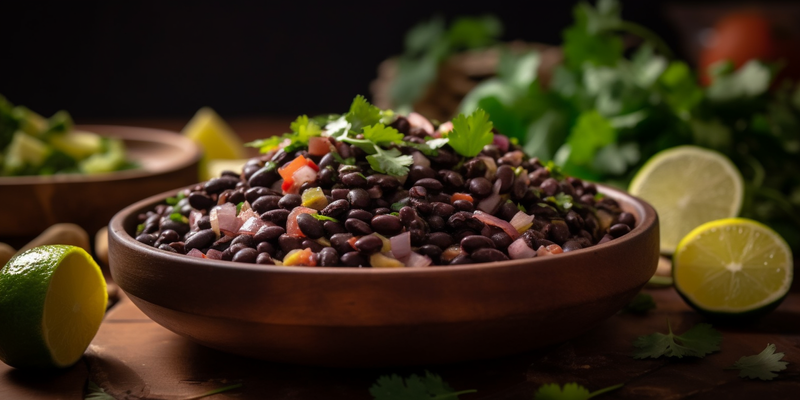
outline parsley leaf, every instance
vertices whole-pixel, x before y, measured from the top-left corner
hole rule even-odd
[[[644,293],[639,293],[626,305],[623,311],[635,314],[643,314],[652,309],[656,309],[656,304],[652,296],[648,294]]]
[[[745,378],[767,380],[771,380],[777,376],[776,372],[785,370],[788,362],[780,361],[784,356],[784,353],[775,353],[776,347],[774,344],[768,344],[766,348],[759,354],[750,356],[743,356],[732,366],[726,369],[736,369],[740,370],[739,376]]]
[[[493,125],[489,118],[488,114],[482,109],[477,109],[468,117],[460,114],[452,120],[453,125],[453,129],[448,136],[450,146],[457,152],[463,156],[468,157],[474,157],[482,150],[484,146],[492,143],[494,137],[492,131]]]
[[[413,165],[413,158],[408,155],[401,155],[400,150],[394,149],[384,150],[376,146],[374,148],[377,152],[366,157],[372,169],[380,173],[382,173],[397,176],[402,176],[408,174],[408,166]]]
[[[369,390],[374,400],[413,400],[428,399],[451,400],[458,400],[461,394],[473,393],[477,390],[466,390],[457,392],[453,389],[438,376],[425,370],[425,376],[421,377],[416,375],[412,375],[405,379],[395,374],[388,376],[381,376]]]
[[[365,127],[378,123],[381,119],[381,110],[377,107],[371,104],[361,95],[357,95],[352,103],[349,111],[345,116],[346,121],[351,124],[351,129],[355,131],[359,131]]]
[[[573,382],[565,384],[562,389],[557,383],[547,384],[542,386],[534,393],[534,400],[587,400],[601,394],[621,388],[624,384],[619,384],[595,391],[590,393],[585,387]]]
[[[638,337],[633,344],[637,349],[634,354],[635,359],[657,358],[664,356],[681,358],[685,356],[702,357],[720,349],[720,344],[722,340],[722,334],[711,327],[711,325],[704,323],[698,324],[685,332],[681,335],[675,335],[672,331],[668,320],[668,325],[669,333],[665,335],[659,332],[644,336]]]
[[[374,125],[363,127],[363,135],[366,140],[369,140],[375,143],[402,143],[404,135],[400,133],[393,127],[386,127],[383,123],[378,123]]]

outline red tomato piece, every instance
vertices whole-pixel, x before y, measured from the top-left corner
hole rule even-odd
[[[317,210],[305,207],[300,206],[294,208],[287,218],[286,227],[286,233],[289,235],[299,237],[307,237],[302,232],[299,227],[297,223],[297,216],[302,213],[317,214]]]
[[[452,195],[451,200],[451,204],[456,201],[459,200],[465,200],[474,203],[474,200],[472,196],[468,194],[462,193],[456,193]]]
[[[309,147],[308,154],[316,156],[323,156],[331,151],[331,146],[330,142],[328,138],[322,137],[313,137],[309,139],[308,147]]]

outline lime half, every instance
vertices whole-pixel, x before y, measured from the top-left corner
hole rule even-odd
[[[660,230],[660,245],[662,253],[669,254],[673,253],[680,240],[694,228],[706,222],[738,216],[743,198],[743,180],[740,173],[729,159],[720,153],[694,146],[680,146],[660,152],[647,161],[631,182],[628,192],[649,202],[658,211]]]
[[[673,276],[676,289],[688,303],[703,313],[714,316],[754,316],[766,313],[777,307],[789,290],[793,275],[793,261],[791,251],[786,242],[775,232],[763,224],[748,219],[730,218],[711,222],[701,225],[688,234],[679,244],[673,258]]]
[[[17,368],[67,367],[78,361],[99,329],[107,304],[106,284],[100,269],[88,253],[80,247],[61,245],[48,245],[31,249],[12,258],[0,271],[0,355],[0,360]]]

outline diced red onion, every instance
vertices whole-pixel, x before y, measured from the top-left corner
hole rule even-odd
[[[431,122],[426,118],[420,114],[412,112],[406,117],[411,127],[422,129],[428,135],[432,135],[434,132],[434,128]]]
[[[523,233],[532,226],[534,220],[534,216],[521,211],[518,211],[511,220],[510,223],[519,233]]]
[[[445,133],[449,132],[453,130],[453,126],[452,121],[448,121],[441,124],[438,129],[438,133]]]
[[[502,181],[499,179],[495,181],[495,182],[493,185],[492,193],[499,194],[500,191],[502,187]]]
[[[406,267],[426,267],[432,264],[432,260],[427,256],[414,252],[410,252],[408,256],[401,260]]]
[[[189,220],[189,224],[191,228],[195,231],[199,230],[197,224],[202,216],[203,216],[202,212],[195,209],[190,210]]]
[[[486,166],[486,170],[485,177],[491,181],[495,177],[497,169],[497,165],[494,159],[490,157],[485,156],[475,157],[482,160],[483,160]]]
[[[243,223],[236,215],[236,206],[232,203],[225,203],[214,208],[218,208],[217,215],[219,226],[219,231],[227,236],[234,236]]]
[[[258,218],[259,216],[255,211],[251,209],[245,210],[244,207],[240,211],[238,217],[238,218],[244,222],[254,217]]]
[[[193,248],[188,252],[185,254],[192,257],[202,258],[206,258],[206,256],[200,250],[196,248]]]
[[[398,259],[401,259],[409,255],[411,253],[410,232],[404,232],[390,238],[391,250],[394,257]]]
[[[222,251],[221,251],[214,249],[209,249],[206,254],[206,258],[209,259],[219,260],[222,259]]]
[[[513,239],[519,238],[519,234],[517,231],[510,223],[485,212],[478,210],[473,213],[475,218],[489,225],[495,226],[502,229]]]
[[[310,182],[315,180],[317,176],[317,172],[311,167],[306,165],[296,170],[292,175],[294,181],[294,185],[298,187],[302,185],[302,184],[306,182]]]
[[[498,209],[502,201],[502,196],[496,193],[492,193],[492,194],[478,202],[476,208],[486,213],[491,214],[495,213]]]
[[[511,259],[523,259],[535,257],[537,255],[537,251],[534,250],[528,246],[524,239],[518,237],[508,248],[508,254]]]
[[[501,153],[505,153],[508,151],[510,143],[508,138],[504,135],[500,134],[494,134],[493,143],[493,144],[497,146]]]
[[[243,225],[238,229],[238,234],[242,234],[255,235],[261,227],[266,226],[265,222],[261,220],[258,216],[253,216],[243,223]]]
[[[413,165],[419,165],[425,167],[430,167],[430,160],[424,155],[420,152],[416,151],[411,154],[413,161]]]

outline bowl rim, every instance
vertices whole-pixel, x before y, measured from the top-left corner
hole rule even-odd
[[[255,272],[293,274],[331,274],[335,275],[406,274],[410,275],[452,273],[458,271],[474,271],[525,266],[529,267],[541,262],[553,262],[552,256],[542,259],[538,257],[485,263],[478,263],[452,266],[438,265],[422,268],[363,268],[341,267],[297,266],[262,265],[220,260],[209,260],[165,251],[140,243],[124,229],[123,223],[131,214],[153,207],[181,190],[195,186],[196,184],[172,190],[143,199],[126,207],[115,214],[109,222],[109,240],[130,248],[135,251],[139,250],[151,257],[161,258],[172,262],[193,265],[199,267],[214,267],[243,272]],[[570,257],[576,257],[589,252],[597,252],[611,247],[622,246],[653,228],[657,229],[658,216],[654,208],[643,200],[618,189],[602,184],[596,184],[599,192],[627,205],[639,214],[636,227],[627,234],[608,242],[558,255],[558,259],[566,260]]]
[[[142,178],[165,173],[181,169],[198,162],[202,156],[202,149],[191,139],[171,130],[156,128],[121,125],[91,124],[74,125],[76,129],[92,132],[104,137],[119,138],[125,141],[136,141],[166,145],[182,149],[180,157],[172,158],[170,163],[165,167],[157,169],[150,169],[136,168],[118,171],[89,174],[70,173],[66,174],[44,175],[0,176],[0,185],[27,185],[89,183]]]

